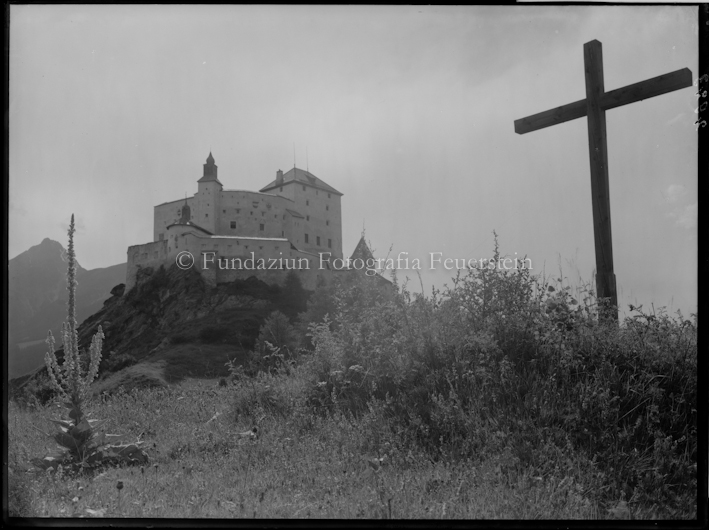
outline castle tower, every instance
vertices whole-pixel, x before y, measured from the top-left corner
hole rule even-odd
[[[180,222],[182,223],[186,223],[190,221],[191,215],[191,211],[189,206],[187,202],[187,198],[185,198],[185,202],[182,208],[181,213],[181,217]]]
[[[211,232],[216,233],[219,222],[219,208],[220,194],[223,188],[222,184],[217,177],[217,167],[211,151],[203,167],[203,175],[198,181],[198,192],[196,198],[197,211],[193,217],[194,221],[200,226]]]

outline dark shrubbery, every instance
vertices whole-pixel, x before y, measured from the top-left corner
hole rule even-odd
[[[230,332],[229,328],[224,327],[212,326],[206,326],[200,330],[198,336],[201,341],[205,343],[212,343],[223,342],[228,336]]]
[[[622,325],[598,320],[591,290],[579,301],[565,288],[557,289],[531,276],[528,269],[482,269],[460,276],[446,293],[434,292],[430,298],[410,294],[405,287],[393,295],[362,274],[335,292],[333,320],[310,326],[315,353],[307,360],[313,378],[308,401],[316,410],[345,411],[360,417],[378,406],[392,428],[425,449],[434,458],[497,458],[507,473],[532,473],[537,476],[574,474],[603,501],[616,502],[622,498],[648,506],[662,505],[671,517],[672,510],[682,510],[696,499],[697,434],[696,429],[697,371],[696,321],[647,314],[638,309]],[[494,260],[500,257],[496,246]]]
[[[109,372],[115,372],[127,367],[131,366],[137,363],[137,361],[135,357],[129,354],[118,354],[120,355],[111,356],[106,359],[105,364],[106,362],[105,370]]]
[[[180,333],[175,335],[170,338],[170,343],[173,345],[177,345],[191,343],[196,339],[192,335],[185,333]]]

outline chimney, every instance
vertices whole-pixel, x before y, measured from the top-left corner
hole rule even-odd
[[[282,170],[279,169],[277,172],[276,185],[282,185],[283,183],[283,174]]]

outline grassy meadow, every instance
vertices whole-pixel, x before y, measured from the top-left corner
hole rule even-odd
[[[9,515],[17,517],[286,518],[575,519],[696,519],[697,513],[697,319],[637,310],[620,325],[600,317],[591,290],[572,293],[561,278],[551,284],[522,270],[476,270],[457,278],[450,289],[423,297],[409,293],[405,286],[387,287],[358,274],[311,294],[305,311],[292,320],[277,311],[265,320],[252,352],[235,356],[221,379],[165,378],[169,357],[164,351],[158,362],[136,364],[109,376],[120,378],[111,386],[103,375],[83,407],[87,417],[106,420],[105,432],[125,434],[142,445],[150,460],[144,465],[98,466],[79,473],[67,467],[42,472],[29,462],[52,449],[52,422],[65,411],[46,397],[19,394],[9,403]],[[182,365],[205,363],[208,347],[190,360],[184,337],[175,341]]]

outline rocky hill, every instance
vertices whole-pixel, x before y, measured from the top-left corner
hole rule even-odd
[[[224,364],[229,360],[242,360],[253,347],[263,321],[274,309],[293,316],[304,309],[308,293],[297,285],[292,288],[266,284],[254,277],[211,288],[195,270],[182,271],[174,265],[169,268],[143,269],[138,276],[136,286],[125,294],[123,284],[115,287],[101,309],[83,321],[78,330],[80,347],[88,349],[92,337],[101,325],[105,335],[101,376],[97,389],[124,384],[128,386],[176,381],[184,377],[216,377],[229,375]],[[45,370],[41,368],[35,374],[12,381],[14,387],[21,386]],[[133,371],[124,369],[133,366]]]

